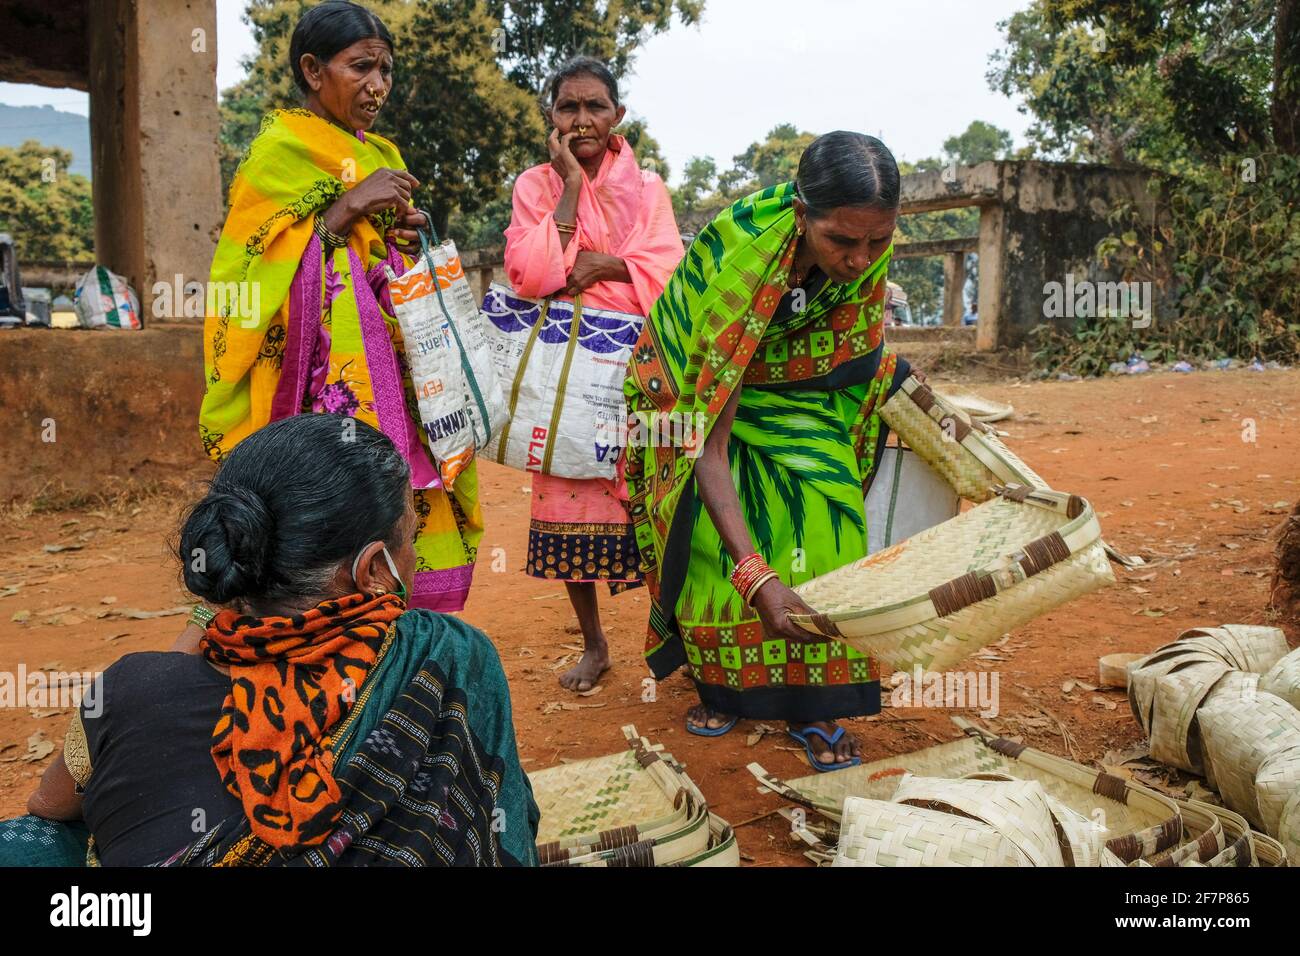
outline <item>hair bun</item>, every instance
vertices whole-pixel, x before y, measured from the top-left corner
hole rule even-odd
[[[227,604],[233,600],[264,591],[266,577],[271,567],[275,527],[273,515],[260,495],[245,487],[231,487],[211,490],[191,511],[182,529],[180,552],[186,585],[191,592],[216,604]]]

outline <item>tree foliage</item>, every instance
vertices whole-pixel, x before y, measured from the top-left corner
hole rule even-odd
[[[1033,146],[1050,156],[1141,163],[1157,172],[1152,187],[1161,199],[1158,225],[1141,219],[1130,207],[1114,210],[1115,233],[1098,244],[1097,260],[1132,281],[1150,281],[1175,304],[1176,315],[1157,316],[1151,328],[1136,330],[1112,318],[1081,320],[1076,328],[1040,330],[1037,356],[1042,365],[1095,373],[1136,351],[1153,360],[1231,357],[1300,360],[1300,67],[1300,0],[1037,0],[1002,24],[1009,45],[993,57],[989,79],[994,88],[1021,97],[1035,121],[1028,134]]]
[[[20,261],[65,260],[85,260],[94,258],[94,219],[91,184],[85,177],[68,173],[73,153],[64,149],[46,146],[35,140],[28,140],[18,147],[0,147],[0,232],[10,233],[14,240]]]

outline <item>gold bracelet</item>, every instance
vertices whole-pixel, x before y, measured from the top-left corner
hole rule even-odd
[[[318,213],[314,218],[313,227],[316,234],[327,248],[341,248],[347,246],[347,238],[331,231],[325,223],[323,213]]]
[[[575,233],[577,228],[577,223],[566,223],[555,219],[555,225],[558,231],[562,233]]]

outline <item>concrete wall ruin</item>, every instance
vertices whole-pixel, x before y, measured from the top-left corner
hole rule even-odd
[[[1150,170],[1100,165],[1030,161],[984,163],[904,176],[902,186],[902,214],[907,214],[974,205],[981,209],[978,240],[979,280],[977,347],[983,351],[1022,346],[1034,326],[1051,321],[1068,324],[1072,319],[1050,319],[1044,315],[1045,283],[1065,283],[1067,275],[1094,282],[1116,280],[1119,276],[1102,268],[1095,255],[1096,243],[1117,230],[1106,218],[1121,203],[1132,203],[1144,223],[1156,222],[1158,198],[1149,191]],[[1154,305],[1156,314],[1170,314],[1171,303],[1157,295]]]

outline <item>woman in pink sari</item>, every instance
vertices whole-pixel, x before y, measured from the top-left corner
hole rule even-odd
[[[612,131],[625,117],[612,73],[597,60],[580,56],[564,65],[548,84],[552,130],[548,143],[551,161],[523,171],[514,184],[512,221],[506,232],[505,268],[515,292],[530,298],[574,296],[581,292],[584,305],[646,316],[684,253],[666,186],[657,174],[639,167],[630,144]],[[596,581],[608,581],[612,593],[641,584],[640,560],[626,506],[625,481],[577,480],[534,474],[527,572],[533,576],[564,580],[584,637],[584,653],[579,663],[560,677],[561,685],[576,692],[590,689],[609,666],[608,646],[599,620]]]

